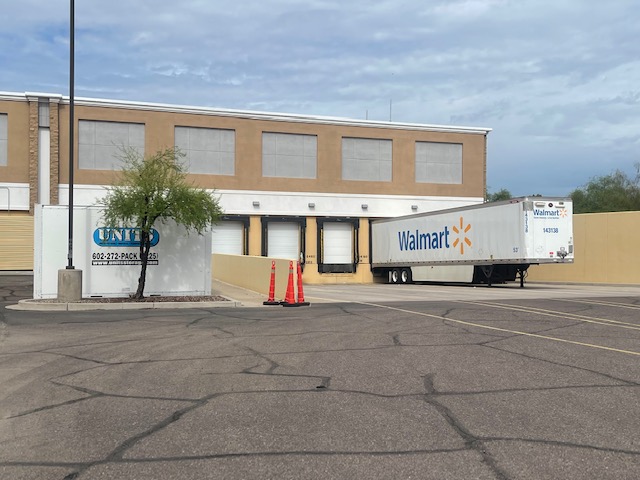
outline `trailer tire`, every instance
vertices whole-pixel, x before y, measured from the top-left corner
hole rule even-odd
[[[412,282],[412,273],[411,268],[403,268],[400,273],[400,283],[405,284],[413,283]]]
[[[390,283],[395,284],[396,284],[400,283],[401,279],[401,270],[397,268],[395,268],[390,271]]]

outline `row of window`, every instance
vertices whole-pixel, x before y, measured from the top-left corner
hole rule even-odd
[[[144,151],[144,124],[80,120],[79,125],[79,167],[85,169],[115,170],[119,168],[118,154],[122,147],[132,147]],[[235,175],[235,131],[226,129],[175,126],[175,146],[184,153],[187,170],[191,173],[221,175]],[[317,170],[317,135],[264,132],[262,138],[262,176],[269,177],[315,179]],[[342,141],[342,179],[361,181],[392,181],[392,140],[344,137]],[[416,142],[415,151],[415,181],[421,183],[462,184],[462,144],[454,143]]]
[[[145,131],[144,124],[117,122],[79,120],[79,163],[80,169],[115,170],[120,168],[120,156],[122,147],[132,147],[144,153]],[[185,154],[185,161],[188,172],[198,174],[235,175],[235,130],[223,129],[175,126],[175,146]],[[317,170],[317,135],[263,132],[262,141],[262,176],[269,177],[315,179]],[[342,142],[342,179],[361,181],[392,181],[392,140],[343,137]],[[423,183],[462,184],[462,144],[454,143],[419,142],[415,142],[415,182]],[[0,114],[0,166],[7,166],[7,114]]]

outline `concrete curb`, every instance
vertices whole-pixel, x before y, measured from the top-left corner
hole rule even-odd
[[[153,309],[184,309],[189,308],[193,309],[202,308],[233,307],[241,307],[245,306],[241,302],[231,299],[224,301],[182,302],[129,302],[109,303],[89,302],[67,303],[47,302],[36,299],[24,299],[13,305],[7,305],[6,309],[16,310],[39,311],[80,311],[103,310],[130,310]]]

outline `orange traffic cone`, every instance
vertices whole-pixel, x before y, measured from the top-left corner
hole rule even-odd
[[[294,292],[293,269],[293,261],[290,261],[289,272],[288,283],[286,291],[285,300],[280,303],[284,306],[298,306],[295,302]]]
[[[297,304],[300,306],[309,306],[310,304],[311,303],[305,301],[304,298],[303,284],[302,277],[302,271],[301,267],[300,262],[297,262],[297,268],[298,290],[298,299]]]
[[[263,305],[280,305],[281,302],[275,300],[275,266],[276,262],[272,261],[269,292],[268,300],[263,302]]]

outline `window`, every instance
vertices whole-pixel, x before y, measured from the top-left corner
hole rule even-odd
[[[175,146],[186,155],[184,159],[188,173],[223,175],[235,175],[235,130],[186,127],[175,126]]]
[[[122,148],[132,147],[144,155],[144,124],[96,121],[79,120],[79,155],[78,163],[80,169],[111,170],[119,170],[121,166],[120,156]]]
[[[415,180],[419,183],[462,184],[462,144],[448,143],[424,142],[416,142],[415,165]]]
[[[7,166],[8,150],[8,114],[0,114],[0,166]]]
[[[50,109],[49,102],[44,100],[40,100],[38,106],[39,127],[44,128],[50,128]]]
[[[392,141],[381,139],[347,138],[342,138],[342,180],[349,180],[372,181],[392,181]]]
[[[280,133],[265,133],[263,135],[263,150],[262,173],[265,177],[306,178],[315,179],[317,167],[317,136],[313,135],[288,134]]]

